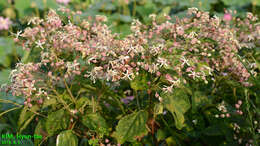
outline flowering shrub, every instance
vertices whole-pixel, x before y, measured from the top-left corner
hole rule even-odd
[[[175,23],[171,22],[171,18],[167,15],[159,21],[155,15],[151,15],[151,24],[145,25],[135,19],[131,27],[132,33],[124,38],[120,38],[118,33],[113,34],[105,23],[107,18],[103,16],[90,17],[86,20],[73,19],[81,12],[72,12],[62,7],[58,15],[53,9],[48,14],[45,19],[33,18],[30,22],[31,27],[28,27],[14,40],[33,54],[32,59],[25,63],[18,63],[15,69],[10,74],[11,84],[6,87],[13,95],[25,97],[24,107],[20,115],[19,124],[21,133],[33,120],[37,123],[34,133],[44,135],[44,139],[35,143],[47,143],[47,140],[53,138],[57,135],[57,145],[85,143],[92,145],[118,144],[129,143],[158,145],[167,143],[168,145],[191,144],[198,140],[199,144],[252,144],[256,145],[259,141],[259,96],[256,91],[260,88],[259,81],[257,61],[254,57],[255,49],[259,45],[260,35],[260,27],[256,17],[249,12],[246,19],[232,17],[232,12],[226,13],[222,19],[216,16],[211,17],[208,12],[199,11],[195,8],[190,8],[186,17],[182,19],[176,18]],[[240,131],[240,126],[248,127]]]

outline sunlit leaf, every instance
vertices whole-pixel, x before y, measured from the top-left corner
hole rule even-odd
[[[122,144],[123,143],[126,141],[132,142],[135,141],[136,137],[141,136],[145,136],[147,133],[146,122],[148,119],[148,113],[145,111],[144,111],[140,110],[142,111],[132,113],[132,114],[126,116],[121,119],[116,127],[116,131],[113,135],[117,140],[118,142]]]

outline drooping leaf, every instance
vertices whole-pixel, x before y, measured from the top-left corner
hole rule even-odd
[[[56,142],[56,146],[78,146],[78,140],[77,136],[73,134],[72,130],[68,130],[61,132],[57,137]]]
[[[50,136],[53,135],[59,131],[67,128],[69,123],[69,118],[65,111],[63,110],[65,109],[60,109],[60,110],[50,113],[47,118],[46,123],[46,129],[48,133]]]
[[[39,145],[43,139],[43,135],[45,134],[45,121],[44,120],[40,120],[37,125],[34,132],[34,135],[42,136],[42,138],[34,138],[34,143],[35,145]]]
[[[125,142],[125,141],[132,142],[137,138],[135,137],[145,136],[147,133],[146,123],[148,118],[148,114],[146,111],[140,110],[142,111],[132,113],[132,114],[126,116],[121,119],[116,127],[116,130],[114,134],[113,135],[117,140],[121,144]]]
[[[34,112],[29,111],[27,106],[25,106],[22,110],[22,111],[20,115],[18,123],[19,131],[20,132],[22,132],[30,123],[34,118],[36,115],[37,114],[32,113]],[[32,106],[31,110],[32,110],[36,111],[38,108],[38,106],[36,105],[34,106]]]
[[[178,88],[174,90],[173,93],[167,93],[163,95],[162,94],[164,106],[171,112],[174,118],[176,127],[177,129],[181,129],[185,126],[184,125],[185,120],[184,115],[188,110],[190,108],[190,104],[189,99],[186,93],[181,89]]]

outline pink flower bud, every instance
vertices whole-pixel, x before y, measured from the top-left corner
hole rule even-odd
[[[240,105],[239,104],[235,104],[235,106],[238,110],[240,107]]]
[[[52,76],[52,72],[48,72],[48,76],[51,77]]]
[[[158,70],[156,73],[156,77],[157,75],[159,77],[161,74]]]
[[[156,91],[155,97],[158,98],[159,96],[159,95]]]
[[[41,100],[40,98],[37,102],[39,103],[37,104],[42,104],[43,102],[42,98]]]
[[[229,112],[228,114],[227,112],[226,117],[229,118],[230,116]]]
[[[242,105],[242,101],[240,99],[238,102],[239,105]]]
[[[225,21],[229,21],[232,20],[232,15],[229,13],[224,14],[224,17],[223,17]]]
[[[225,118],[225,114],[221,114],[220,116],[221,118]]]
[[[30,103],[31,102],[31,98],[27,98],[27,102]]]
[[[32,104],[30,103],[28,103],[28,107],[31,108],[32,106]]]

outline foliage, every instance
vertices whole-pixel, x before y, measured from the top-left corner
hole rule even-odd
[[[11,133],[21,133],[42,135],[44,139],[34,139],[28,142],[28,145],[63,145],[101,145],[110,144],[143,145],[141,144],[157,145],[259,145],[260,119],[260,83],[259,72],[260,68],[259,19],[250,13],[244,13],[251,10],[254,14],[259,14],[260,3],[256,0],[214,0],[210,1],[184,0],[113,0],[72,0],[57,12],[49,9],[58,9],[60,4],[54,0],[36,0],[14,1],[0,0],[0,14],[11,19],[12,23],[8,30],[0,30],[0,82],[2,90],[0,97],[0,134]],[[168,14],[180,17],[171,18]],[[238,11],[226,11],[226,8]],[[192,8],[188,7],[197,7],[202,11]]]

